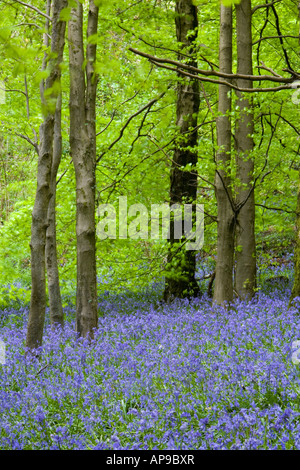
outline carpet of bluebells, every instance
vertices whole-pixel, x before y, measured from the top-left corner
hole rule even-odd
[[[74,307],[65,307],[66,321],[65,329],[53,332],[47,322],[40,359],[25,357],[25,343],[28,308],[7,309],[0,312],[0,339],[6,343],[6,364],[0,364],[0,449],[111,449],[169,449],[300,449],[300,366],[292,361],[292,342],[300,339],[300,300],[288,308],[290,285],[278,286],[274,276],[275,285],[265,292],[261,290],[251,302],[236,301],[230,308],[212,306],[211,299],[205,297],[191,301],[184,300],[165,305],[149,297],[139,298],[125,294],[117,296],[108,293],[99,300],[99,326],[91,345],[77,338],[74,331]]]

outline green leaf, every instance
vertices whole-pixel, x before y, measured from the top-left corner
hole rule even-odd
[[[71,6],[69,6],[61,10],[60,15],[60,20],[62,21],[66,21],[66,22],[70,20],[71,18]]]
[[[96,34],[98,33],[94,34],[90,36],[87,38],[87,42],[90,44],[97,44],[98,40],[98,34]]]
[[[221,2],[224,6],[229,7],[235,4],[237,4],[241,3],[241,0],[221,0]]]

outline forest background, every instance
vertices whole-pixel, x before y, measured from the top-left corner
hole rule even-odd
[[[88,44],[98,46],[94,72],[98,75],[96,94],[96,206],[108,203],[117,205],[119,196],[127,196],[128,205],[141,203],[150,208],[151,204],[168,202],[175,140],[178,132],[176,117],[177,89],[180,78],[175,71],[155,61],[153,57],[176,61],[180,47],[175,27],[175,2],[154,0],[127,2],[117,0],[94,2],[99,9],[97,34],[90,35]],[[1,1],[0,40],[2,64],[1,79],[0,228],[0,308],[30,303],[31,285],[30,237],[33,210],[36,192],[37,158],[40,142],[40,128],[45,115],[45,104],[41,100],[41,87],[49,77],[50,50],[49,17],[44,2],[36,1],[30,5],[20,1]],[[297,0],[275,0],[261,5],[258,0],[252,3],[252,58],[254,75],[267,74],[273,77],[280,76],[285,84],[280,91],[269,89],[276,85],[263,82],[256,87],[269,87],[268,92],[251,92],[253,119],[253,148],[251,155],[255,165],[251,181],[255,195],[255,226],[258,273],[257,291],[260,287],[265,266],[282,265],[282,256],[294,250],[296,237],[297,193],[299,177],[299,102],[297,89],[299,54],[299,14]],[[217,253],[217,222],[218,212],[215,189],[218,147],[217,142],[218,84],[203,78],[199,83],[199,99],[197,150],[198,161],[192,168],[198,175],[197,203],[205,206],[205,243],[197,258],[197,278],[203,293],[214,273]],[[100,240],[96,238],[96,253],[98,294],[123,290],[140,291],[153,285],[163,286],[168,257],[168,243],[164,240],[136,239]],[[69,133],[70,125],[70,83],[68,47],[65,47],[61,71],[62,156],[56,182],[57,257],[63,306],[76,301],[76,193],[75,172],[70,153]],[[190,3],[197,7],[198,33],[193,39],[193,52],[199,69],[219,70],[220,2],[196,0]],[[71,9],[78,6],[78,2],[67,2],[59,17],[67,23],[71,17]],[[233,103],[228,115],[235,124],[240,118],[240,109],[233,92]],[[87,28],[88,3],[83,1],[83,27]],[[233,159],[231,173],[235,185],[238,180],[237,169]],[[232,64],[234,71],[237,65],[237,48],[233,45]],[[133,49],[149,55],[153,60],[134,53]],[[235,20],[233,16],[233,37],[235,41]],[[55,89],[53,85],[48,92],[49,98]],[[181,171],[192,171],[189,165]]]

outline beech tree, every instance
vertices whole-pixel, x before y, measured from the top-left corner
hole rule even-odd
[[[255,211],[254,188],[254,161],[251,153],[254,147],[253,138],[254,127],[252,106],[251,99],[242,95],[240,91],[237,91],[237,100],[236,105],[239,110],[239,116],[236,122],[235,138],[237,158],[237,189],[236,203],[238,208],[236,230],[236,259],[235,288],[238,295],[242,298],[246,297],[250,298],[254,295],[256,284],[256,255],[255,232]],[[251,0],[242,0],[236,7],[237,64],[237,74],[250,76],[253,75],[252,64],[252,23]],[[238,88],[252,89],[252,81],[248,79],[238,78],[237,83]]]
[[[232,136],[230,111],[231,113],[231,89],[225,85],[219,85],[218,110],[219,114],[216,121],[217,139],[216,167],[215,184],[215,191],[218,211],[217,228],[217,255],[215,275],[214,302],[221,303],[225,301],[229,302],[233,300],[233,271],[234,249],[235,225],[235,214],[233,204],[231,169],[231,161],[232,155],[231,142]],[[220,9],[219,63],[219,71],[232,75],[232,6],[227,7],[221,4]]]
[[[46,235],[48,224],[48,214],[49,202],[51,198],[51,178],[53,158],[53,145],[55,116],[60,87],[60,80],[61,74],[60,65],[62,61],[65,38],[65,22],[60,20],[60,14],[63,8],[67,7],[67,1],[62,0],[54,0],[52,8],[51,53],[48,63],[49,75],[45,81],[45,86],[42,94],[42,98],[44,113],[44,121],[40,129],[40,139],[38,163],[37,186],[35,201],[32,215],[31,238],[30,246],[31,250],[31,275],[32,279],[30,311],[27,330],[26,347],[30,349],[36,348],[42,344],[43,329],[44,325],[46,304],[45,258]]]
[[[61,120],[61,107],[62,95],[60,81],[60,76],[57,84],[59,89],[57,99],[54,117],[53,144],[52,155],[51,175],[50,180],[50,197],[48,209],[48,215],[46,237],[46,245],[45,249],[48,292],[49,299],[50,321],[53,328],[58,325],[63,326],[64,322],[63,312],[60,288],[57,255],[56,220],[56,179],[61,159],[62,149]],[[46,18],[45,24],[44,45],[49,48],[50,19]],[[47,0],[46,15],[50,18],[52,0]],[[44,96],[45,86],[44,80],[40,81],[40,93],[42,97]],[[43,72],[46,68],[47,64],[47,54],[45,52],[42,66]]]
[[[231,94],[229,86],[219,85],[219,103],[218,110],[220,114],[217,120],[217,141],[218,145],[215,187],[218,210],[218,228],[216,274],[215,282],[214,299],[217,303],[230,302],[233,298],[233,261],[236,261],[234,285],[236,294],[242,298],[250,298],[254,295],[256,284],[255,227],[254,179],[254,163],[252,154],[253,148],[253,135],[254,129],[251,99],[245,97],[239,89],[252,89],[252,81],[245,77],[253,75],[252,66],[252,28],[251,1],[243,0],[236,6],[237,76],[246,78],[237,78],[236,103],[237,116],[235,124],[236,180],[231,178],[231,160],[232,156],[231,141]],[[232,7],[221,5],[220,9],[219,72],[228,75],[232,75]],[[231,191],[235,185],[235,194]]]
[[[180,138],[176,142],[173,158],[170,179],[170,205],[177,204],[195,204],[197,193],[197,175],[196,171],[197,155],[197,119],[200,101],[199,96],[199,81],[184,77],[179,71],[178,76],[176,114],[176,124],[179,129]],[[168,255],[168,261],[170,273],[166,275],[164,299],[169,300],[175,297],[197,296],[200,291],[195,277],[195,251],[186,250],[182,239],[175,239],[174,234],[174,219],[170,225],[170,245]],[[176,14],[176,33],[179,49],[184,49],[185,54],[192,56],[187,62],[192,66],[196,67],[197,63],[193,57],[198,24],[197,17],[197,8],[192,0],[177,0],[175,8]],[[179,52],[178,61],[182,60],[183,56]],[[186,166],[191,163],[191,169],[187,171]]]
[[[95,222],[95,194],[96,180],[95,176],[96,160],[95,99],[96,101],[97,76],[95,71],[96,51],[96,42],[94,38],[97,33],[98,17],[98,9],[93,0],[89,2],[86,55],[84,53],[83,30],[83,4],[77,0],[76,5],[72,8],[68,31],[69,35],[70,92],[70,151],[74,164],[76,179],[76,227],[77,249],[77,280],[76,303],[76,330],[80,336],[92,338],[94,329],[97,325],[97,300],[96,267]]]
[[[219,110],[222,114],[218,117],[217,124],[218,147],[222,150],[217,153],[216,188],[216,196],[218,207],[218,235],[216,272],[214,300],[219,303],[233,300],[233,277],[234,243],[236,264],[235,275],[235,293],[242,298],[250,298],[254,295],[256,284],[255,228],[254,182],[253,180],[254,164],[252,153],[253,149],[253,117],[251,100],[237,90],[236,108],[239,112],[235,122],[235,132],[236,170],[237,178],[235,182],[236,190],[236,197],[232,193],[233,182],[230,176],[231,150],[231,124],[229,114],[231,110],[230,88],[220,84],[219,89]],[[252,25],[251,1],[243,0],[236,7],[237,71],[237,75],[246,77],[253,75],[252,66]],[[232,74],[232,8],[221,5],[220,24],[220,73]],[[253,81],[242,78],[237,78],[237,87],[251,89]],[[218,163],[222,165],[218,170]]]
[[[61,97],[61,90],[58,96],[54,118],[53,152],[50,185],[50,190],[51,194],[48,209],[48,225],[46,233],[46,266],[48,285],[48,289],[50,313],[50,319],[52,326],[58,325],[63,326],[64,324],[64,320],[61,296],[59,280],[59,274],[57,258],[56,225],[56,182],[58,170],[60,164],[62,152],[61,118],[61,105],[62,95]]]
[[[296,233],[295,242],[294,263],[295,267],[294,268],[294,281],[290,299],[290,305],[295,297],[300,297],[300,171],[299,174],[298,191],[297,196],[296,219]],[[298,16],[300,20],[300,2],[298,2]],[[299,35],[299,46],[300,44],[300,33]],[[298,95],[299,97],[299,92]]]

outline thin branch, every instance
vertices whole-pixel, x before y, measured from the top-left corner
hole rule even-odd
[[[153,156],[154,155],[161,151],[172,143],[175,139],[176,138],[171,138],[173,139],[163,146],[164,147],[159,148],[150,154],[144,157],[136,164],[132,167],[127,170],[118,180],[115,180],[110,184],[99,191],[98,192],[98,200],[101,193],[112,187],[114,187],[119,183],[130,173],[135,169],[142,163]]]
[[[270,171],[269,171],[263,175],[261,179],[260,184],[262,184],[264,180],[268,175],[272,173],[271,169]]]
[[[137,90],[134,94],[134,95],[126,99],[118,105],[118,109],[125,104],[132,100],[139,94],[140,90]],[[116,113],[116,110],[113,110],[112,116],[110,121],[109,122],[105,127],[105,128],[96,134],[96,137],[106,131],[107,129],[113,121],[114,118]],[[151,69],[148,73],[147,78],[148,79],[152,71],[152,66]]]
[[[236,207],[236,211],[239,212],[246,203],[248,200],[251,194],[254,190],[256,186],[258,179],[265,169],[267,165],[270,147],[279,121],[280,115],[278,115],[278,119],[273,127],[270,122],[269,124],[272,129],[270,138],[268,143],[265,160],[264,165],[260,173],[255,179],[253,184],[244,200],[239,203]],[[271,172],[272,171],[268,171],[261,177],[260,184],[262,184],[264,180]],[[282,105],[281,108],[282,110]]]
[[[122,106],[130,101],[135,98],[138,94],[140,90],[137,90],[139,91],[135,92],[133,96],[128,98],[124,101],[121,103],[120,103],[119,107]],[[149,77],[150,71],[149,73],[147,78]]]
[[[145,137],[149,137],[148,134],[146,135],[141,134],[142,130],[143,127],[148,115],[151,110],[151,107],[149,107],[146,111],[143,116],[140,124],[138,128],[138,132],[137,135],[131,144],[131,147],[128,153],[129,156],[132,152],[134,147],[134,145],[139,138],[143,136]],[[154,125],[152,125],[152,128],[153,128]],[[151,131],[152,129],[150,129],[150,133]]]
[[[37,377],[41,372],[47,368],[49,364],[47,364],[39,370],[36,374],[35,377]]]
[[[119,16],[131,8],[137,5],[143,1],[144,0],[138,0],[137,2],[130,5],[128,7],[121,11],[118,11],[116,14],[116,16]]]
[[[24,76],[24,85],[25,89],[26,103],[27,117],[28,121],[30,117],[29,98],[28,91],[27,80],[26,73]]]
[[[22,94],[26,97],[27,96],[25,92],[21,90],[15,89],[5,89],[1,87],[0,86],[0,90],[4,91],[5,92],[17,92]]]
[[[273,138],[279,121],[280,115],[279,113],[277,120],[275,124],[275,126],[271,126],[272,130],[271,131],[271,135],[268,144],[266,152],[265,162],[262,170],[261,173],[264,171],[267,165],[269,153]],[[261,180],[261,183],[267,175],[266,173]],[[281,105],[280,112],[282,109],[282,103]],[[267,120],[266,117],[265,119]]]
[[[285,60],[287,65],[289,69],[293,71],[289,59],[287,51],[284,46],[284,45],[280,28],[280,24],[279,17],[277,13],[276,9],[274,6],[274,1],[271,7],[275,17],[276,27],[277,32],[279,37],[283,53],[284,53]]]
[[[116,113],[116,110],[113,110],[112,116],[108,124],[106,125],[104,129],[103,129],[97,133],[96,132],[96,137],[106,131],[107,129],[113,121],[114,118]],[[136,97],[138,95],[139,91],[138,91],[131,97],[127,98],[124,102],[120,103],[119,107],[123,106],[125,104]]]
[[[263,33],[269,22],[269,9],[266,9],[266,16],[264,22],[264,23],[261,28],[259,33],[260,39],[263,37]],[[258,45],[256,52],[257,64],[259,64],[261,63],[259,59],[260,59],[260,56],[261,42],[259,42]],[[260,76],[260,70],[258,67],[258,73]]]
[[[293,87],[290,85],[282,85],[277,87],[261,88],[241,88],[230,83],[230,82],[213,79],[206,77],[200,77],[197,75],[192,74],[182,70],[179,70],[181,74],[197,80],[212,83],[221,85],[225,85],[235,90],[242,92],[247,92],[251,93],[256,92],[275,92],[286,89],[290,89]],[[151,62],[158,66],[178,73],[178,69],[156,62],[151,60]]]
[[[25,26],[33,26],[37,28],[38,29],[42,29],[41,27],[34,23],[20,23],[16,25],[14,25],[14,27]]]
[[[229,200],[231,208],[234,214],[236,214],[237,210],[236,205],[230,195],[228,189],[227,185],[226,185],[222,175],[221,174],[217,168],[215,170],[219,177],[221,181],[226,194],[228,200]]]
[[[36,7],[32,5],[26,3],[20,0],[15,0],[15,2],[16,2],[35,11],[36,12],[47,19],[47,20],[52,21],[51,17],[49,16],[45,13],[40,10]]]
[[[115,113],[115,109],[112,114],[112,116],[110,120],[106,126],[100,131],[97,134],[96,132],[96,137],[100,135],[104,132],[105,132],[112,122],[114,118],[116,111]]]
[[[279,113],[273,113],[278,116],[290,126],[297,134],[298,135],[300,135],[300,131],[289,121],[281,115],[277,114]]]
[[[282,209],[284,208],[270,207],[266,206],[262,204],[256,203],[255,202],[255,206],[258,206],[268,210],[272,210],[284,212],[293,214],[297,214],[297,212],[292,210]]]
[[[280,2],[282,0],[272,0],[274,1],[269,3],[258,5],[252,8],[251,14],[253,15],[258,9],[264,8],[268,8],[275,4],[276,3]]]
[[[135,54],[146,58],[152,62],[163,64],[168,64],[173,65],[181,69],[185,70],[198,74],[206,76],[214,76],[222,78],[233,79],[243,79],[253,81],[269,81],[283,83],[291,83],[293,80],[293,78],[287,78],[279,76],[261,75],[230,74],[213,70],[205,70],[177,61],[165,58],[160,58],[146,53],[133,48],[129,46],[129,50]],[[294,75],[294,71],[291,70],[288,72]],[[180,74],[182,72],[180,69]]]
[[[22,134],[16,133],[15,134],[15,135],[22,138],[32,145],[35,149],[38,155],[39,155],[39,150],[38,145],[37,143],[32,141],[29,137]]]
[[[289,73],[293,75],[294,77],[299,78],[300,78],[300,74],[296,72],[295,71],[290,69],[291,68],[285,68],[287,69],[283,69],[281,70]]]
[[[274,71],[274,70],[269,67],[267,67],[262,61],[260,66],[257,66],[258,69],[261,69],[269,71],[273,76],[278,77],[280,78],[281,76]]]
[[[174,53],[179,54],[183,57],[185,57],[189,59],[193,59],[192,58],[191,56],[180,51],[165,47],[150,43],[140,36],[136,36],[134,32],[130,31],[119,24],[118,27],[124,31],[132,34],[139,40],[145,44],[155,49],[159,49]],[[210,61],[201,54],[198,54],[201,59],[205,62],[213,69],[213,67],[219,68],[219,66]],[[208,47],[204,44],[200,44],[200,47]]]
[[[247,195],[246,196],[239,204],[235,204],[230,195],[228,191],[228,189],[219,171],[216,168],[216,171],[222,183],[231,206],[231,207],[236,219],[238,213],[239,213],[242,208],[247,202],[251,194],[254,190],[256,186],[258,180],[261,174],[264,170],[267,164],[269,151],[271,144],[277,125],[279,121],[278,117],[276,124],[272,127],[272,131],[270,139],[268,144],[264,166],[260,174],[255,179],[253,184],[249,190]],[[260,184],[262,184],[263,180],[266,179],[264,178],[272,172],[270,171],[266,172],[261,178]]]
[[[280,38],[290,38],[299,39],[299,36],[289,35],[278,35],[276,36],[270,36],[262,37],[251,44],[253,45],[253,46],[259,43],[264,40]]]
[[[131,115],[121,129],[119,135],[109,146],[106,150],[99,155],[96,161],[97,161],[97,164],[105,154],[106,153],[121,139],[125,130],[133,119],[144,111],[151,107],[164,96],[166,92],[163,92],[157,97],[153,99],[137,111]]]
[[[127,170],[118,180],[113,180],[112,183],[107,186],[98,192],[98,200],[100,196],[100,193],[106,191],[106,190],[116,186],[120,182],[131,172],[136,168],[142,163],[157,153],[161,151],[166,157],[170,161],[179,166],[181,166],[175,162],[168,156],[164,150],[166,148],[173,142],[176,140],[177,136],[173,137],[168,143],[161,147],[148,135],[149,140],[158,147],[155,151],[145,157],[138,163],[132,167]],[[191,130],[185,132],[181,135],[191,132],[193,132],[197,129],[205,125],[210,124],[216,121],[204,121]],[[214,184],[203,177],[197,173],[197,176],[208,184],[214,187]],[[205,212],[203,212],[215,222],[217,218]]]
[[[201,86],[203,94],[204,97],[208,108],[210,111],[213,117],[215,118],[213,111],[208,98],[204,87],[202,82],[201,81]]]
[[[63,176],[67,173],[68,169],[69,168],[67,168],[58,179],[56,182],[56,185],[58,185],[61,180],[62,180]],[[69,163],[69,167],[70,166],[73,160],[71,159]]]

